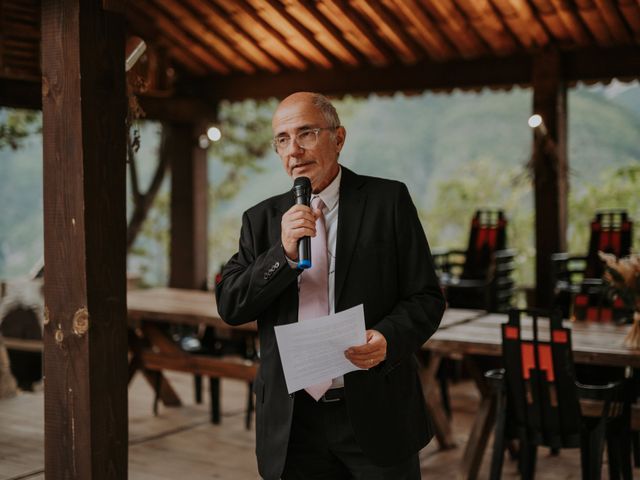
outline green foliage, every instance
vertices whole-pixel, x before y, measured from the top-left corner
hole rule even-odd
[[[212,144],[209,151],[209,157],[210,163],[216,174],[213,186],[210,190],[210,194],[213,207],[221,200],[229,200],[243,187],[249,174],[262,172],[260,161],[271,147],[272,134],[271,129],[271,117],[276,106],[275,100],[261,101],[248,100],[234,103],[224,102],[220,105],[219,116],[222,134],[221,140]]]
[[[481,158],[462,167],[449,178],[438,183],[436,200],[428,210],[420,209],[420,215],[432,248],[457,249],[467,249],[470,223],[474,211],[480,208],[499,208],[504,210],[508,221],[507,234],[508,247],[516,250],[518,254],[517,259],[516,277],[517,283],[531,284],[533,280],[533,261],[535,253],[533,242],[533,226],[534,216],[530,182],[522,167],[502,168],[490,158]]]
[[[40,112],[25,110],[8,110],[0,109],[0,119],[2,119],[0,126],[0,149],[9,148],[16,150],[22,146],[23,142],[30,134],[41,131],[41,116]]]

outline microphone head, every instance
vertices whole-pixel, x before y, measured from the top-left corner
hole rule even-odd
[[[295,178],[294,182],[293,189],[294,198],[304,197],[306,198],[310,198],[311,194],[311,183],[308,177],[303,176]],[[309,200],[306,200],[305,203],[308,203]]]
[[[311,187],[311,182],[309,178],[304,176],[301,176],[294,179],[294,188],[305,188],[310,189]]]

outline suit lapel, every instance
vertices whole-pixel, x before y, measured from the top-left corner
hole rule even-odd
[[[357,242],[367,196],[359,189],[364,179],[342,166],[342,176],[340,189],[336,257],[335,296],[335,304],[337,309],[354,251]]]

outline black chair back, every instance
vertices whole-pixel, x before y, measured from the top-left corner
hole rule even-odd
[[[506,228],[507,222],[503,210],[495,209],[479,209],[475,213],[472,219],[469,240],[465,260],[462,278],[486,278],[489,269],[494,259],[495,251],[506,249]]]
[[[563,327],[561,315],[558,311],[550,314],[535,310],[509,310],[509,322],[502,326],[503,353],[509,400],[512,407],[514,425],[519,437],[527,438],[531,443],[556,448],[578,447],[580,443],[581,416],[571,350],[571,330]]]
[[[602,262],[598,256],[598,251],[602,251],[606,253],[611,253],[618,257],[623,257],[629,255],[632,241],[632,222],[628,217],[626,210],[607,210],[597,212],[595,218],[591,223],[591,231],[585,276],[587,278],[601,278],[604,272],[604,268]]]

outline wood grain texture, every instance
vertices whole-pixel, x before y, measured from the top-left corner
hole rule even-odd
[[[43,101],[45,280],[45,302],[51,318],[44,331],[46,388],[45,397],[45,468],[50,479],[126,479],[127,457],[127,417],[126,394],[127,360],[125,246],[125,130],[126,102],[124,84],[124,22],[119,16],[102,11],[100,0],[79,3],[69,0],[43,2],[42,16],[43,36]]]

